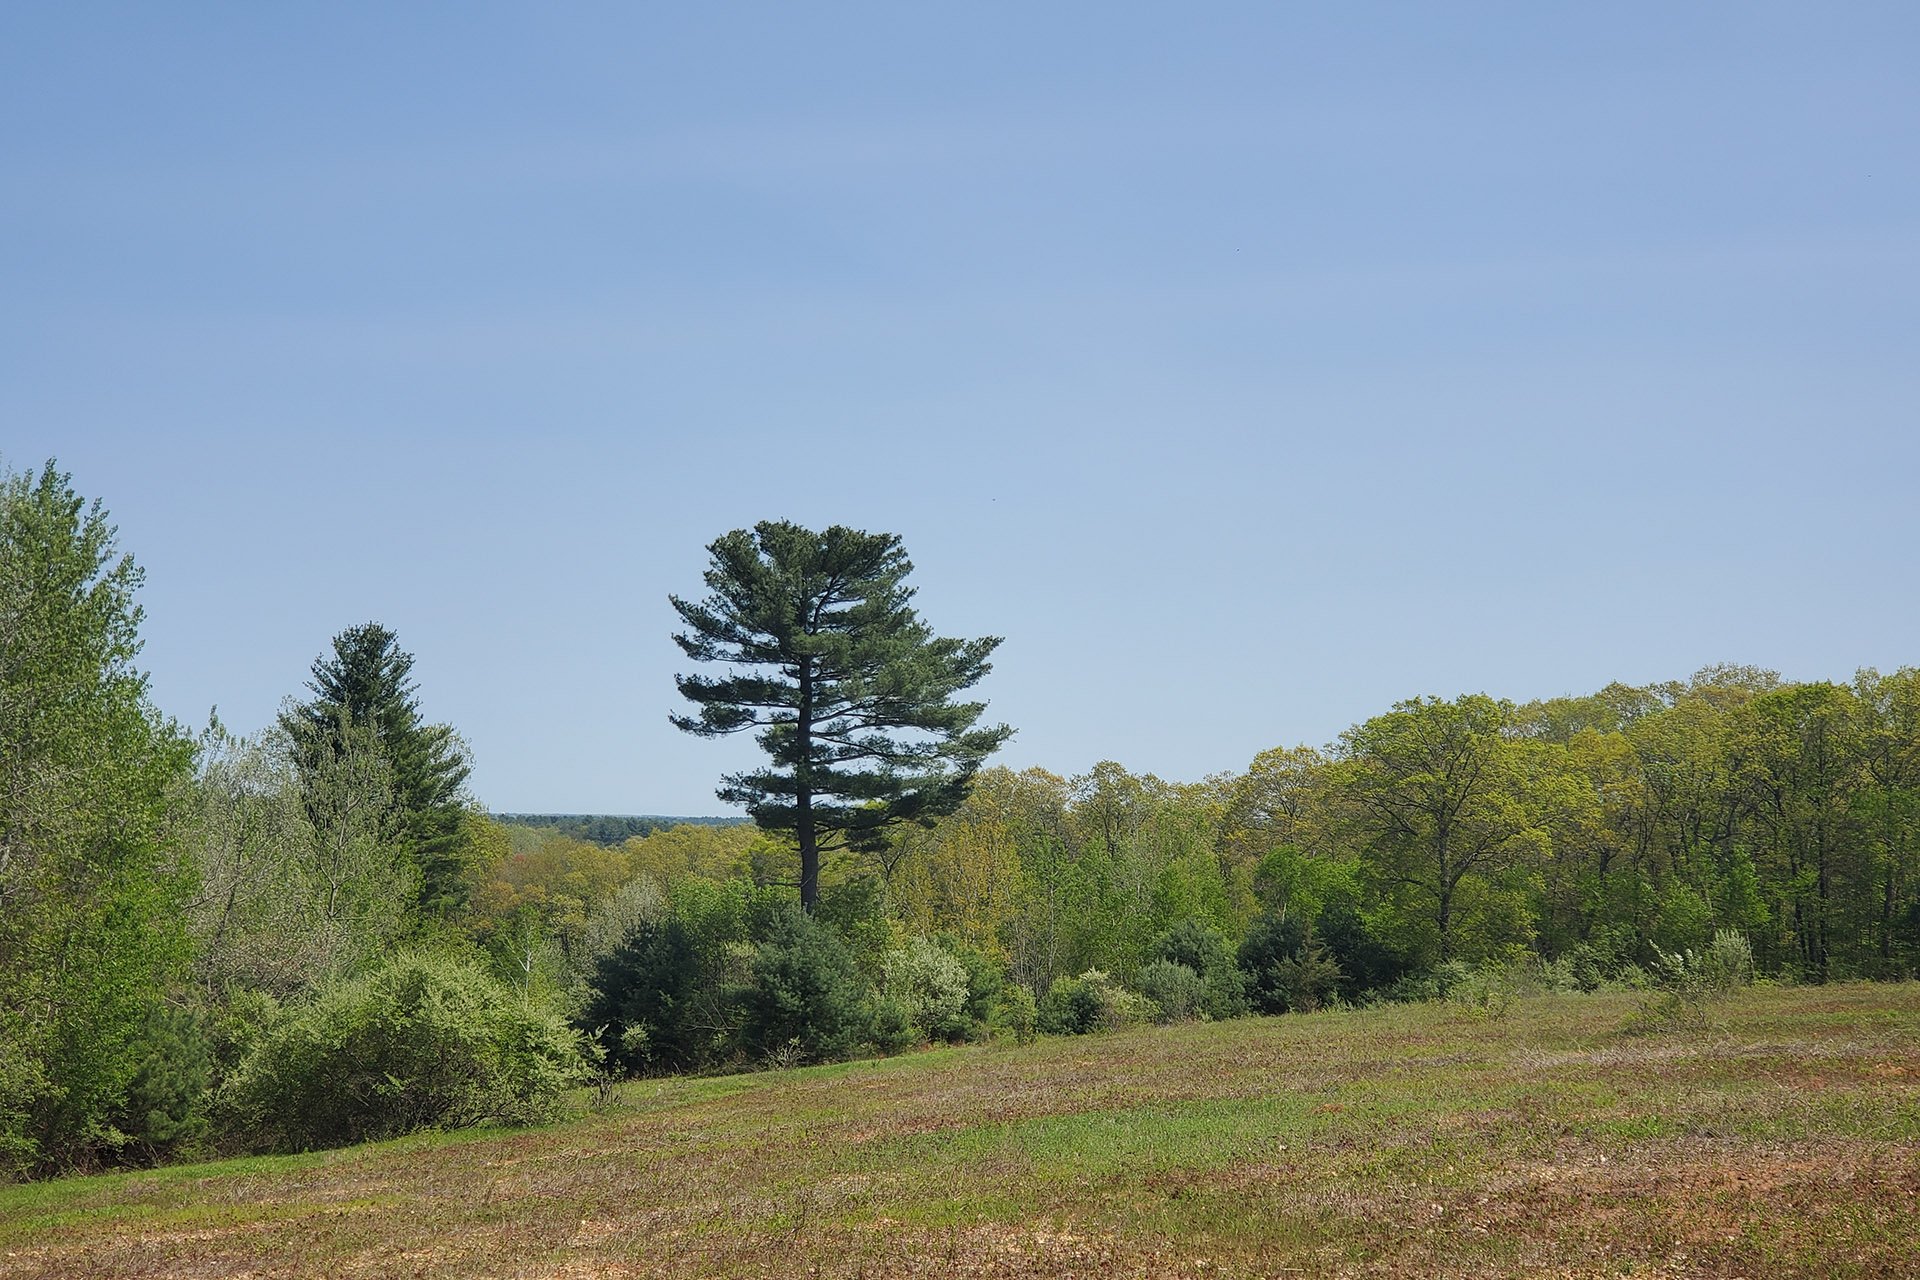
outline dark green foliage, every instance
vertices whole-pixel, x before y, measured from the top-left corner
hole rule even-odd
[[[1339,964],[1315,933],[1309,930],[1300,947],[1291,955],[1282,959],[1273,967],[1271,980],[1273,988],[1284,997],[1290,1011],[1302,1013],[1312,1012],[1322,1007],[1339,992],[1343,977]]]
[[[1219,930],[1189,918],[1180,922],[1154,942],[1152,953],[1155,958],[1184,967],[1198,977],[1201,989],[1192,1012],[1216,1019],[1235,1017],[1248,1011],[1244,977],[1228,940]],[[1159,1001],[1159,997],[1143,981],[1141,987],[1143,993]]]
[[[978,1035],[987,1030],[1005,999],[1009,984],[1004,970],[994,959],[951,934],[941,934],[933,941],[958,962],[966,976],[967,992],[965,1011],[971,1034]]]
[[[606,1028],[603,1039],[611,1065],[626,1073],[688,1070],[701,1065],[706,1048],[694,1025],[695,998],[710,978],[693,931],[682,920],[643,920],[597,966],[590,983],[591,996],[578,1022],[591,1029]]]
[[[517,1125],[553,1117],[567,1089],[587,1077],[579,1036],[555,1013],[530,1005],[462,959],[420,952],[402,952],[362,977],[336,984],[308,1005],[286,1014],[238,1069],[221,1096],[234,1134],[256,1149],[286,1151],[333,1147],[431,1128],[465,1127],[490,1119]]]
[[[463,903],[467,879],[461,857],[460,823],[465,809],[461,789],[471,769],[466,750],[449,725],[423,723],[411,674],[414,657],[398,648],[396,635],[375,621],[345,629],[332,640],[333,656],[315,659],[309,686],[312,698],[281,713],[280,725],[296,744],[296,762],[306,778],[322,772],[326,762],[347,752],[345,736],[351,726],[370,727],[392,771],[392,835],[404,848],[419,876],[418,906],[427,916],[444,916]]]
[[[1044,997],[1037,1004],[1037,1028],[1043,1033],[1051,1035],[1080,1035],[1106,1029],[1106,1006],[1097,987],[1083,978],[1063,978],[1055,979]]]
[[[896,1054],[926,1043],[928,1036],[918,1023],[913,1010],[905,1000],[889,995],[883,995],[872,1002],[870,1026],[867,1037],[868,1042],[876,1052],[885,1055]]]
[[[1318,1008],[1339,992],[1343,975],[1339,963],[1310,926],[1292,918],[1270,914],[1257,919],[1238,951],[1238,962],[1247,979],[1247,994],[1253,1010],[1260,1013],[1309,1012]]]
[[[872,1022],[869,989],[845,943],[835,931],[790,905],[771,918],[753,954],[750,986],[744,994],[743,1043],[749,1055],[780,1060],[819,1061],[847,1057],[868,1037]]]
[[[1357,999],[1364,992],[1388,988],[1411,971],[1410,962],[1400,953],[1376,937],[1351,901],[1341,900],[1328,905],[1317,920],[1314,931],[1343,975],[1341,994],[1348,999]]]
[[[1245,976],[1247,996],[1253,1012],[1264,1014],[1285,1013],[1289,1008],[1287,995],[1280,981],[1279,966],[1298,952],[1305,936],[1305,926],[1297,918],[1269,913],[1256,920],[1238,948],[1237,961]]]
[[[1089,970],[1076,977],[1056,979],[1037,1006],[1037,1027],[1041,1032],[1059,1035],[1078,1035],[1118,1029],[1151,1018],[1156,1011],[1149,1001],[1117,984],[1103,971]]]
[[[187,879],[168,845],[192,766],[192,745],[149,704],[145,676],[135,668],[141,611],[133,602],[143,574],[129,556],[116,555],[115,534],[98,503],[87,505],[50,462],[38,476],[0,474],[0,1173],[85,1166],[115,1153],[127,1139],[113,1124],[140,1069],[145,1028],[187,955],[181,910]]]
[[[688,658],[731,668],[727,676],[677,675],[678,691],[698,706],[697,714],[670,717],[677,727],[705,737],[753,729],[769,767],[726,776],[717,795],[745,807],[764,830],[793,833],[800,857],[800,898],[809,911],[819,899],[819,853],[838,846],[876,848],[896,823],[925,823],[956,809],[980,764],[1011,732],[1006,726],[975,727],[986,704],[953,701],[985,675],[998,638],[964,640],[936,637],[911,606],[913,590],[903,584],[912,567],[897,536],[834,527],[818,533],[787,522],[761,522],[752,531],[736,530],[711,543],[704,602],[669,597],[686,630],[673,638]]]
[[[211,1132],[210,1091],[216,1067],[215,1046],[204,1011],[195,1006],[163,1002],[150,1013],[141,1045],[141,1066],[130,1083],[118,1125],[146,1161],[154,1163],[202,1153]]]

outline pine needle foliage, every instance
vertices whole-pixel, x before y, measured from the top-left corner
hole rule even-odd
[[[765,767],[726,776],[716,795],[744,807],[762,829],[792,834],[801,855],[801,902],[810,912],[818,900],[820,852],[839,847],[874,848],[897,823],[929,823],[959,807],[980,765],[1013,732],[1005,725],[978,727],[986,703],[955,700],[987,674],[999,637],[966,640],[936,636],[911,606],[914,590],[904,582],[912,567],[898,537],[833,526],[820,533],[782,520],[728,533],[707,547],[712,560],[703,577],[712,594],[698,602],[669,597],[686,629],[672,637],[690,659],[728,667],[727,675],[676,675],[678,691],[697,706],[696,714],[670,717],[679,729],[708,738],[752,730],[769,759]]]

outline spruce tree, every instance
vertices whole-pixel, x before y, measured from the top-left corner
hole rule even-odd
[[[791,834],[799,848],[801,904],[810,912],[818,900],[820,854],[835,847],[874,848],[897,823],[930,821],[953,811],[964,798],[979,766],[1012,732],[1006,725],[976,727],[986,704],[953,700],[985,675],[1000,637],[965,640],[935,636],[910,605],[915,591],[903,583],[912,567],[898,537],[835,526],[819,533],[782,520],[731,532],[708,546],[707,600],[669,599],[687,629],[672,638],[691,659],[730,667],[726,676],[676,675],[678,691],[698,706],[697,714],[669,717],[680,730],[713,738],[751,729],[768,757],[767,767],[726,776],[716,795],[743,806],[762,828]]]
[[[465,747],[449,725],[423,723],[411,672],[415,658],[398,648],[396,635],[375,621],[342,630],[332,641],[332,657],[324,655],[313,662],[309,701],[288,706],[279,721],[294,743],[295,758],[305,781],[323,776],[325,764],[347,753],[347,733],[354,728],[371,730],[393,773],[391,831],[420,874],[419,906],[428,913],[445,913],[460,895],[460,822],[464,810],[461,788],[471,770]]]

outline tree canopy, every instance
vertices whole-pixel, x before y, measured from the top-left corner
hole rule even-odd
[[[140,1033],[186,953],[179,904],[185,880],[170,840],[192,758],[191,743],[148,701],[146,676],[135,667],[141,611],[133,599],[143,575],[131,557],[116,553],[115,533],[98,502],[86,504],[50,462],[38,476],[0,475],[0,1168],[77,1164],[124,1141],[113,1123],[141,1063]]]
[[[904,581],[912,567],[898,537],[834,526],[819,533],[782,520],[731,532],[710,544],[706,600],[669,599],[686,628],[673,639],[695,661],[728,666],[726,676],[677,675],[676,685],[698,713],[670,716],[676,727],[704,737],[753,729],[768,766],[726,776],[717,796],[744,806],[762,828],[792,834],[800,850],[800,900],[810,911],[819,897],[819,852],[837,846],[872,847],[897,823],[930,821],[958,808],[980,764],[1012,734],[1007,725],[976,727],[986,704],[954,700],[987,674],[999,637],[964,640],[936,636],[911,605],[914,592]]]

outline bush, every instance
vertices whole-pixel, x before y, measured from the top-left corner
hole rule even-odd
[[[1012,1035],[1020,1045],[1030,1043],[1037,1033],[1037,1006],[1032,994],[1023,986],[1016,983],[1007,983],[998,997],[986,1022],[988,1034],[996,1036]]]
[[[1116,1029],[1151,1019],[1158,1012],[1151,1002],[1117,984],[1105,973],[1097,969],[1088,971],[1075,978],[1057,978],[1037,1007],[1037,1027],[1042,1032],[1059,1035],[1076,1035]]]
[[[1612,956],[1592,943],[1582,943],[1566,953],[1542,964],[1541,977],[1550,990],[1563,993],[1592,993],[1605,985],[1618,967]]]
[[[1639,1030],[1696,1029],[1707,1025],[1709,1005],[1754,981],[1751,947],[1745,936],[1731,930],[1718,930],[1704,951],[1683,950],[1669,953],[1655,947],[1655,961],[1650,974],[1653,989],[1643,998],[1630,1026]]]
[[[1224,935],[1207,925],[1189,919],[1181,921],[1155,941],[1153,952],[1157,958],[1186,968],[1199,977],[1202,990],[1191,1010],[1179,1017],[1203,1015],[1217,1020],[1247,1014],[1249,1006],[1244,976]]]
[[[1136,980],[1141,995],[1154,1002],[1158,1010],[1156,1020],[1163,1023],[1186,1021],[1201,1015],[1207,994],[1207,985],[1200,975],[1184,964],[1159,958],[1141,967]]]
[[[1496,1018],[1505,1016],[1530,977],[1518,963],[1489,961],[1479,966],[1467,966],[1458,962],[1449,962],[1458,968],[1444,978],[1444,996],[1448,1002],[1479,1017]]]
[[[127,1097],[117,1127],[127,1135],[141,1157],[152,1163],[200,1154],[210,1133],[209,1094],[215,1068],[214,1044],[201,1009],[163,1003],[150,1012],[145,1028],[142,1065],[129,1085]]]
[[[996,960],[951,933],[936,936],[933,942],[960,964],[966,976],[967,994],[964,1015],[968,1023],[967,1034],[975,1039],[993,1033],[997,1012],[1005,1001],[1009,985],[1004,969]],[[1029,992],[1026,997],[1029,1008],[1033,1002]]]
[[[693,933],[681,920],[670,918],[663,920],[640,919],[614,949],[599,960],[590,982],[590,995],[579,1022],[596,1032],[603,1026],[608,1066],[628,1074],[655,1070],[684,1070],[699,1064],[703,1049],[687,1014],[704,977]]]
[[[869,992],[845,942],[835,930],[814,920],[794,905],[786,904],[766,922],[764,938],[753,955],[751,984],[745,992],[743,1038],[747,1052],[757,1057],[793,1061],[830,1060],[847,1056],[868,1036],[873,1022]]]
[[[427,1128],[466,1127],[490,1119],[517,1124],[551,1119],[567,1089],[588,1075],[579,1037],[555,1012],[523,1005],[513,993],[468,963],[428,952],[402,952],[361,977],[339,982],[279,1021],[229,1080],[220,1100],[230,1123],[258,1149],[293,1150],[324,1148],[389,1137]]]
[[[1308,926],[1288,918],[1269,915],[1256,922],[1239,949],[1237,961],[1246,978],[1248,1000],[1256,1011],[1267,1014],[1314,1011],[1339,994],[1343,976],[1339,963]]]
[[[882,995],[873,1002],[868,1042],[875,1051],[883,1055],[896,1054],[926,1043],[926,1033],[915,1023],[913,1011],[904,1001],[892,996]]]
[[[883,990],[886,996],[903,1007],[920,1040],[956,1040],[964,1038],[968,1030],[969,974],[958,959],[932,942],[916,937],[882,955]]]

